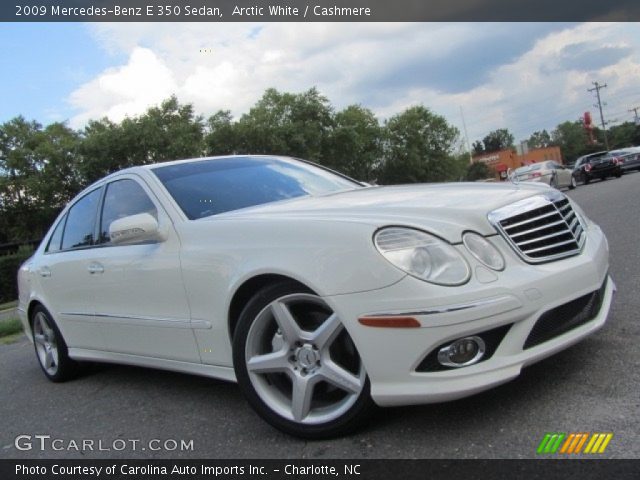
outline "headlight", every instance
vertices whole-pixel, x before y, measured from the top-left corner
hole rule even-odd
[[[472,255],[481,263],[494,270],[500,271],[504,269],[505,265],[504,259],[499,251],[490,242],[480,235],[472,232],[468,232],[463,235],[463,243]]]
[[[448,243],[434,236],[415,229],[396,227],[389,227],[379,230],[374,236],[374,243],[379,252],[391,263],[412,276],[431,283],[442,285],[459,285],[468,281],[471,272],[466,262],[456,249]]]

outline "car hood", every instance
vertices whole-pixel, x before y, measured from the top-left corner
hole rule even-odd
[[[406,225],[427,230],[454,242],[460,241],[462,233],[467,230],[474,230],[486,236],[497,233],[487,219],[487,214],[497,208],[540,193],[550,188],[544,184],[482,183],[450,183],[446,184],[422,184],[363,188],[321,196],[306,196],[243,209],[202,219],[204,222],[222,218],[233,219],[251,219],[286,218],[295,221],[307,219],[338,222],[362,222],[378,227],[389,225]]]

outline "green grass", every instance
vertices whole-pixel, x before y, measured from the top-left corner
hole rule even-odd
[[[18,333],[22,332],[22,325],[19,319],[14,318],[6,320],[0,321],[0,337],[4,337]]]
[[[0,311],[8,309],[17,307],[18,303],[17,299],[16,301],[13,301],[4,303],[0,303]]]
[[[21,332],[9,335],[2,337],[0,337],[0,345],[6,345],[17,342],[18,341],[22,338],[26,338],[23,333],[21,330]]]

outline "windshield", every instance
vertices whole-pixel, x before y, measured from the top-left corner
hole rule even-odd
[[[309,195],[314,196],[362,187],[358,183],[332,172],[305,162],[269,157],[230,157],[195,161],[157,167],[152,169],[189,219],[196,219],[257,205]]]

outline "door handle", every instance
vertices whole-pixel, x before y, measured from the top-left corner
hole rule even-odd
[[[39,269],[39,273],[41,277],[51,277],[51,271],[49,267],[48,266],[44,266]]]
[[[94,262],[88,266],[88,270],[90,274],[100,274],[104,272],[104,268],[100,263]]]

